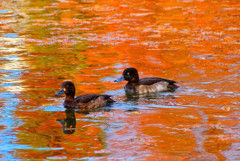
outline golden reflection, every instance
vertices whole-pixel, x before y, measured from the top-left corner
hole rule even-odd
[[[18,158],[19,157],[23,158],[28,159],[32,158],[45,159],[49,157],[65,157],[70,158],[75,157],[79,158],[84,157],[99,156],[103,156],[107,154],[103,153],[95,153],[95,151],[100,151],[105,148],[105,132],[98,126],[93,122],[81,120],[84,119],[84,115],[80,114],[76,114],[76,118],[74,111],[67,108],[65,112],[55,112],[57,113],[48,112],[48,114],[44,112],[40,112],[37,114],[34,112],[24,112],[24,124],[15,129],[18,133],[16,134],[17,138],[17,143],[21,145],[26,145],[31,146],[31,150],[29,149],[18,149],[13,155]],[[44,155],[42,154],[50,152],[50,155]],[[31,118],[33,114],[36,118]],[[23,112],[17,112],[18,115]],[[58,122],[55,119],[59,117]],[[65,119],[65,114],[67,115]]]

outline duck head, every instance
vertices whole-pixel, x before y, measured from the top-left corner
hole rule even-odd
[[[139,77],[137,69],[133,68],[126,68],[123,72],[122,77],[121,77],[113,82],[120,82],[124,80],[128,81],[130,83],[138,83],[139,81]]]
[[[66,94],[66,96],[70,96],[74,97],[75,95],[75,88],[74,84],[70,81],[66,81],[62,83],[62,87],[60,91],[56,94],[54,95],[56,96],[60,96],[64,94]]]

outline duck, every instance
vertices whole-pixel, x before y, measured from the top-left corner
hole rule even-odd
[[[111,97],[110,95],[89,94],[82,95],[75,97],[75,88],[74,84],[70,81],[65,81],[62,83],[62,87],[60,90],[55,96],[60,96],[64,94],[66,95],[65,98],[65,100],[63,104],[65,108],[66,107],[75,108],[83,110],[88,110],[110,105],[114,102],[115,102]]]
[[[127,68],[123,71],[122,76],[118,79],[113,81],[116,82],[120,82],[125,80],[128,81],[124,88],[127,93],[144,94],[154,92],[160,92],[173,91],[178,88],[178,86],[174,84],[177,83],[177,82],[173,80],[156,77],[148,77],[140,79],[139,78],[138,72],[136,68],[134,68],[130,67],[132,68]]]

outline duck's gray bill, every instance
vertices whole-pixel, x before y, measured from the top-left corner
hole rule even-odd
[[[56,96],[60,96],[65,93],[63,89],[62,89],[56,94],[54,95]]]
[[[118,79],[114,80],[114,82],[120,82],[124,80],[124,77],[123,76]]]

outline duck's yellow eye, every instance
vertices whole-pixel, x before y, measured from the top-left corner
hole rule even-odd
[[[66,93],[66,88],[64,88],[63,89]]]
[[[131,74],[129,73],[128,71],[127,75]]]

